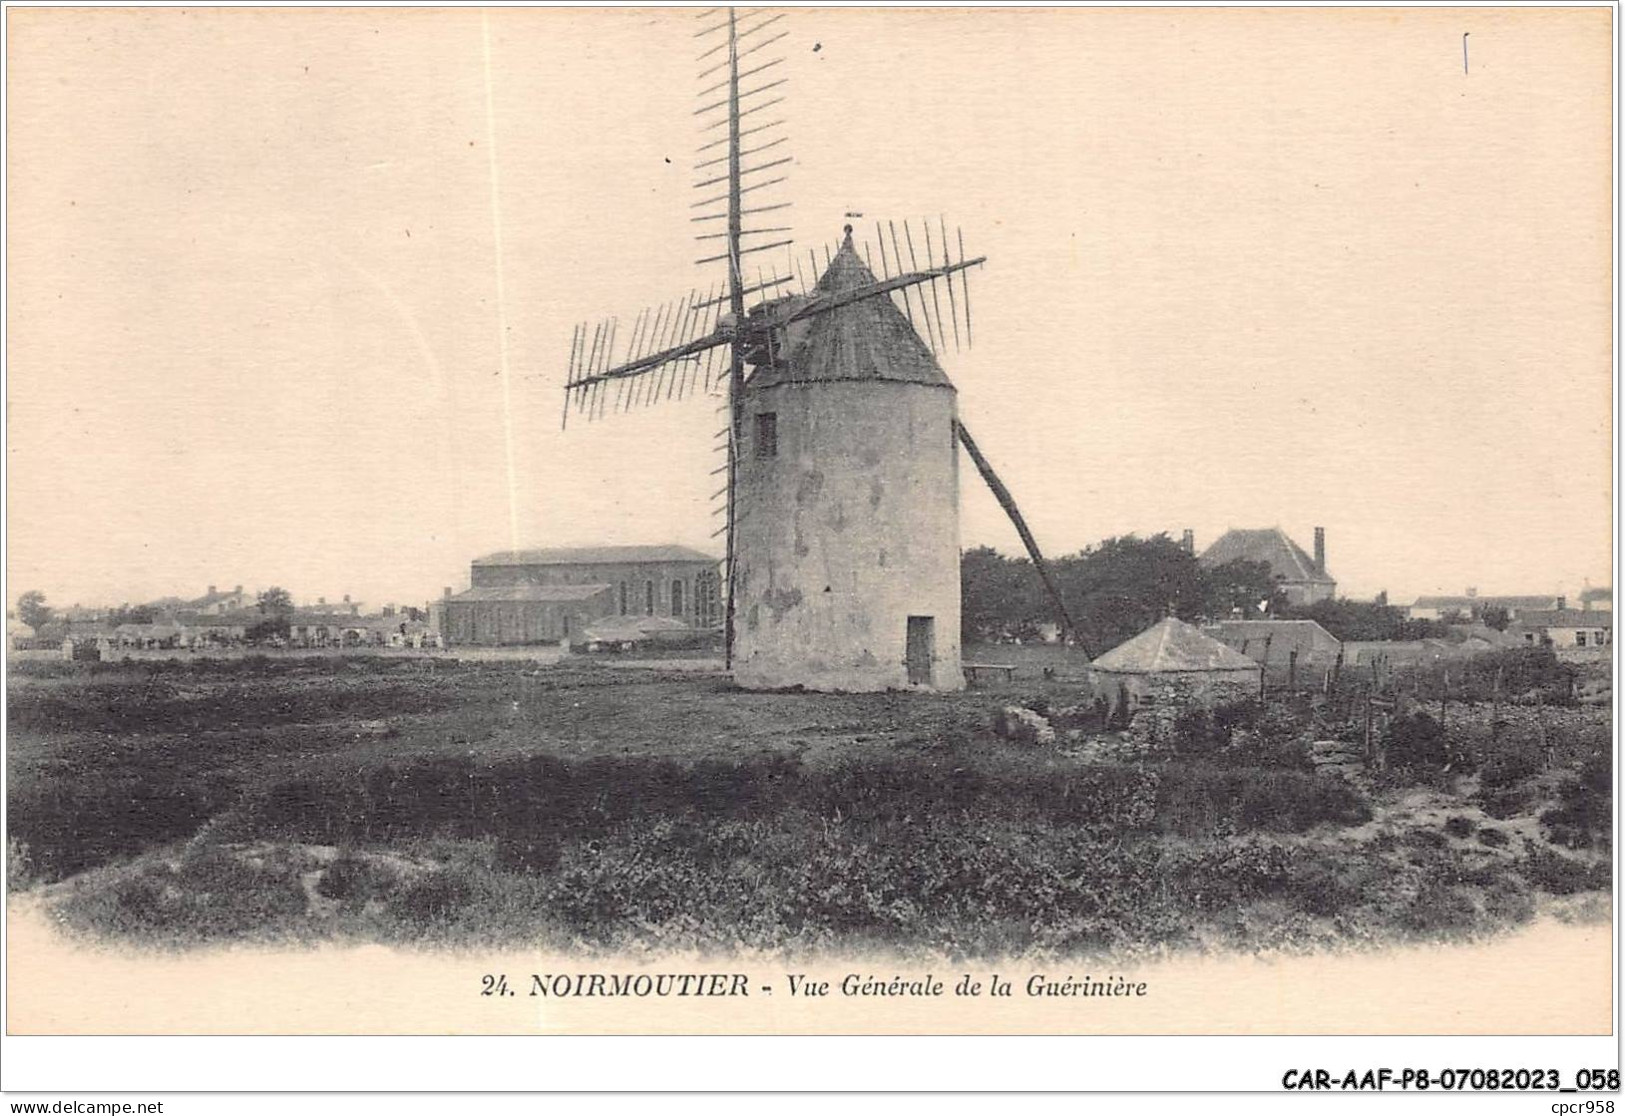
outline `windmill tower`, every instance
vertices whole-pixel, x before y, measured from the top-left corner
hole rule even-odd
[[[810,689],[865,690],[914,688],[957,689],[965,685],[959,655],[960,584],[955,390],[930,350],[890,299],[868,297],[792,325],[780,350],[746,381],[744,439],[738,500],[746,512],[738,544],[736,681],[748,687],[804,686]],[[818,295],[835,296],[865,289],[877,282],[856,251],[848,234],[815,287]]]
[[[697,238],[723,248],[695,262],[726,265],[725,280],[672,305],[638,315],[623,353],[616,319],[575,330],[565,386],[565,422],[572,410],[591,418],[699,390],[722,393],[723,506],[726,552],[723,583],[726,658],[738,684],[755,688],[801,686],[816,690],[956,689],[965,685],[959,658],[958,440],[1017,527],[1069,633],[1073,630],[1034,540],[1013,501],[956,416],[955,390],[935,357],[946,345],[942,283],[955,343],[971,338],[968,270],[986,261],[966,258],[960,233],[954,261],[945,221],[922,228],[923,268],[911,224],[875,226],[879,252],[855,245],[850,224],[837,250],[809,251],[807,271],[788,247],[785,226],[746,227],[746,219],[789,207],[746,198],[785,179],[774,170],[792,160],[777,153],[779,120],[755,115],[781,102],[782,77],[741,90],[741,83],[783,62],[750,57],[786,34],[772,29],[784,14],[702,12],[700,37],[722,37],[702,53],[702,81],[726,74],[701,91],[703,128],[727,131],[699,147],[700,190],[719,192],[695,204],[703,231]],[[785,261],[747,274],[746,257],[781,250]]]

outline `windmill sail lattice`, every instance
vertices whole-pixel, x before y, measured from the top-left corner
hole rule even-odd
[[[820,251],[809,247],[804,266],[785,215],[792,205],[765,192],[786,181],[791,166],[781,109],[789,81],[772,49],[787,36],[784,11],[711,9],[698,15],[700,106],[694,111],[702,132],[695,163],[697,200],[689,219],[702,250],[697,266],[722,265],[723,275],[664,305],[643,310],[628,325],[615,318],[574,328],[566,376],[563,423],[574,413],[587,419],[721,389],[727,421],[715,440],[727,460],[714,472],[728,474],[721,496],[726,552],[724,573],[726,652],[731,666],[734,631],[734,569],[740,510],[737,498],[740,405],[748,368],[769,365],[785,331],[794,323],[865,298],[891,297],[934,353],[946,345],[950,330],[956,345],[972,339],[967,271],[985,261],[966,257],[962,233],[956,229],[952,243],[944,218],[916,229],[911,221],[875,223],[875,242],[861,244],[864,260],[880,264],[874,281],[834,295],[817,291]],[[826,244],[821,253],[826,268],[836,253]],[[941,284],[946,286],[948,321],[945,328]]]
[[[787,213],[792,203],[772,196],[792,168],[782,110],[790,80],[774,48],[788,36],[784,11],[727,8],[702,11],[694,38],[699,47],[699,107],[694,189],[703,196],[690,205],[700,267],[720,266],[722,272],[669,303],[641,311],[626,324],[616,317],[574,328],[566,374],[563,422],[573,414],[589,419],[694,394],[721,395],[725,421],[713,440],[725,460],[712,474],[727,477],[716,493],[727,548],[723,575],[726,658],[733,666],[738,532],[745,513],[739,499],[743,404],[748,384],[770,384],[784,356],[792,331],[809,320],[869,299],[888,298],[932,357],[973,342],[969,272],[986,261],[966,254],[962,230],[949,228],[945,218],[874,222],[873,235],[846,225],[842,244],[796,249]],[[1065,632],[1074,631],[1035,541],[1006,489],[956,417],[955,434],[1013,521],[1056,605]],[[857,282],[821,282],[843,252],[863,262]]]

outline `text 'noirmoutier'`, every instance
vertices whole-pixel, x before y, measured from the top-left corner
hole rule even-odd
[[[962,997],[1005,997],[1015,995],[1018,987],[1029,997],[1089,998],[1146,997],[1148,985],[1115,975],[1102,978],[1034,974],[1020,981],[994,974],[984,980],[964,973],[950,989],[945,980],[932,975],[883,977],[853,973],[835,981],[788,973],[777,987],[795,998],[931,998],[951,995]],[[773,983],[754,983],[746,973],[569,973],[565,974],[530,974],[528,992],[529,997],[560,998],[603,997],[748,997],[753,993],[769,997],[777,990]],[[487,982],[506,992],[506,978],[487,978]]]

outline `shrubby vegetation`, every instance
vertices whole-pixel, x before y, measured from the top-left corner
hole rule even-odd
[[[1363,723],[1336,692],[1182,711],[1137,751],[1099,753],[1064,733],[1054,746],[1013,746],[993,737],[989,695],[751,695],[708,681],[585,668],[526,670],[510,665],[267,659],[122,667],[40,664],[10,691],[12,887],[45,891],[72,926],[156,942],[350,936],[411,942],[546,942],[561,948],[924,948],[968,956],[1037,951],[1123,951],[1211,941],[1254,947],[1489,931],[1531,918],[1536,897],[1605,888],[1612,784],[1605,709],[1544,707],[1544,737],[1529,707],[1452,706],[1445,725],[1415,705],[1378,736],[1391,766],[1352,781],[1312,770],[1309,742],[1360,739]],[[1070,685],[1030,678],[1017,696],[1065,729],[1100,734]],[[1414,798],[1438,804],[1420,821],[1396,809]]]

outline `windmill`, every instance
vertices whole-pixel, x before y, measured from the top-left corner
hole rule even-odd
[[[702,143],[697,152],[696,240],[711,247],[696,265],[723,265],[725,276],[675,302],[639,313],[625,334],[615,318],[575,328],[568,362],[563,422],[573,413],[591,418],[701,392],[720,395],[727,422],[717,433],[724,537],[723,617],[726,663],[743,686],[804,686],[811,689],[956,688],[963,685],[958,642],[959,595],[956,443],[964,449],[1016,527],[1069,635],[1074,630],[1037,545],[1009,492],[956,415],[955,392],[936,359],[947,346],[943,303],[955,346],[972,338],[968,272],[986,261],[965,254],[962,232],[926,220],[918,238],[912,221],[875,223],[875,252],[846,225],[838,247],[808,251],[805,271],[786,224],[773,221],[791,203],[762,200],[760,192],[784,181],[791,158],[781,152],[782,58],[762,58],[761,52],[786,37],[780,12],[726,9],[700,13]]]

